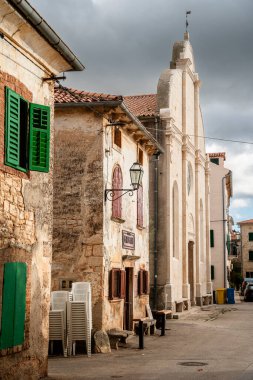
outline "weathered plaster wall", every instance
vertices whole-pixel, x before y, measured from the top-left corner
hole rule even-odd
[[[52,199],[53,133],[51,129],[50,172],[46,173],[31,172],[26,174],[4,165],[4,120],[5,86],[9,87],[29,101],[40,104],[52,106],[53,102],[53,83],[42,82],[41,78],[48,75],[45,71],[34,64],[5,40],[1,38],[0,49],[1,66],[0,79],[0,100],[1,104],[0,123],[0,225],[1,272],[5,261],[23,261],[27,263],[28,269],[26,306],[26,337],[25,344],[8,350],[2,350],[1,355],[0,372],[4,378],[20,379],[24,375],[28,378],[46,375],[47,371],[48,327],[48,315],[50,296],[51,245],[52,237]],[[51,122],[53,125],[53,113],[51,113]]]
[[[52,290],[59,290],[61,279],[68,279],[74,281],[86,281],[91,282],[92,292],[94,326],[100,329],[102,321],[102,312],[101,308],[103,292],[103,220],[103,177],[102,118],[97,116],[91,111],[80,107],[71,108],[55,109],[55,159],[54,182],[54,221],[53,244],[52,285]]]
[[[108,287],[109,283],[108,274],[111,268],[117,268],[123,269],[127,267],[132,267],[134,276],[133,283],[133,317],[137,318],[146,316],[145,305],[149,302],[149,297],[145,295],[140,297],[138,294],[137,281],[138,271],[141,269],[149,270],[149,163],[149,158],[147,153],[143,149],[143,165],[144,173],[142,182],[143,186],[144,228],[142,229],[137,228],[137,191],[131,197],[127,194],[122,197],[122,218],[124,221],[120,223],[111,219],[112,211],[112,202],[106,201],[104,205],[104,256],[105,274],[103,286],[105,299],[103,312],[105,328],[123,327],[123,310],[124,300],[112,301],[109,300],[109,291]],[[112,177],[113,169],[116,164],[120,165],[123,177],[123,188],[131,188],[130,174],[129,170],[133,163],[137,161],[137,142],[122,129],[122,145],[121,149],[114,146],[112,142],[112,131],[111,127],[106,127],[104,137],[104,146],[106,153],[104,160],[103,175],[106,188],[112,188]],[[122,249],[122,229],[135,234],[135,250]],[[123,255],[134,255],[140,258],[135,261],[123,261]]]

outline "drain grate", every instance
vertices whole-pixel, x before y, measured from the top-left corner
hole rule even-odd
[[[187,366],[205,366],[209,364],[205,362],[187,361],[189,362],[179,362],[178,365]]]

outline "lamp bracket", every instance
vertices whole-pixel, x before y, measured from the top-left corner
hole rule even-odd
[[[129,196],[133,196],[133,192],[138,189],[105,189],[104,199],[106,203],[106,200],[113,201],[114,201],[120,198],[124,195],[128,193],[129,193]],[[117,196],[115,197],[116,192],[124,192]]]

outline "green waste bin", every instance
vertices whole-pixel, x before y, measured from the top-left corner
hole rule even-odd
[[[226,300],[226,288],[218,288],[220,289],[216,289],[216,303],[219,304],[225,304]]]

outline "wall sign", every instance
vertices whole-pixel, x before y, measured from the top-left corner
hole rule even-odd
[[[123,230],[122,231],[122,248],[127,249],[134,250],[135,248],[135,235],[134,233]]]

